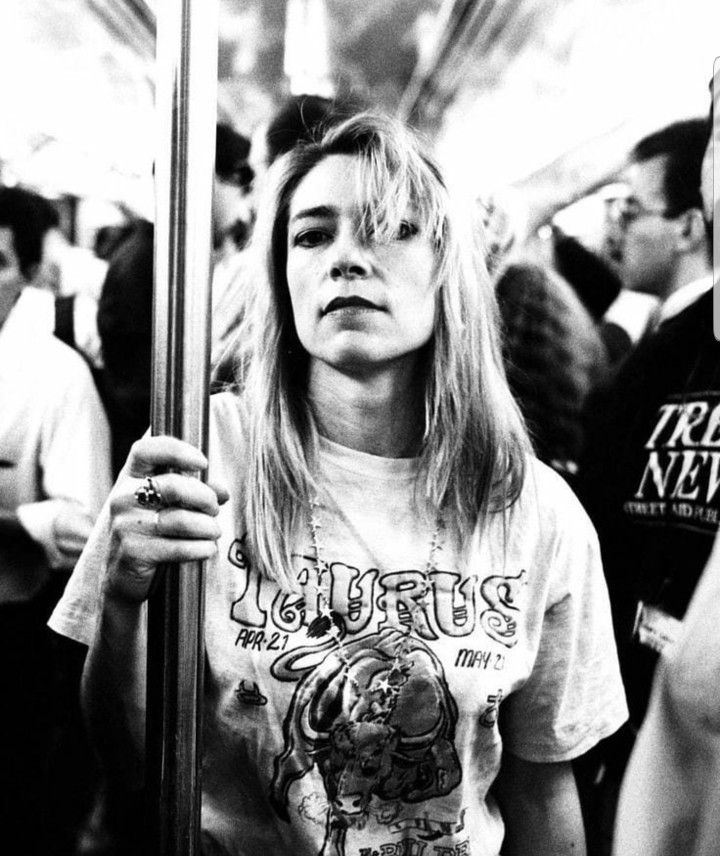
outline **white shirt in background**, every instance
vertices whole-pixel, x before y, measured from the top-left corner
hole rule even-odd
[[[95,519],[111,487],[109,430],[105,415],[89,371],[81,357],[45,330],[40,317],[46,294],[28,286],[23,291],[0,331],[0,505],[3,509],[16,511],[21,524],[44,551],[47,563],[33,563],[32,567],[13,566],[0,568],[0,602],[27,600],[42,586],[49,567],[64,567],[68,562],[56,543],[54,524],[59,514],[69,508],[79,509]]]

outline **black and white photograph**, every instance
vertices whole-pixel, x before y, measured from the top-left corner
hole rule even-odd
[[[720,856],[720,231],[713,230],[720,196],[720,3],[708,0],[0,0],[0,851],[11,856]]]

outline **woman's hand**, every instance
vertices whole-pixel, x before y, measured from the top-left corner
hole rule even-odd
[[[172,437],[144,437],[134,444],[120,480],[114,489],[111,499],[111,542],[104,596],[128,602],[139,603],[147,598],[157,566],[162,563],[194,561],[208,559],[216,553],[220,529],[216,519],[220,506],[229,497],[224,489],[212,487],[201,482],[196,474],[207,469],[207,460],[201,452],[189,444]],[[136,496],[137,489],[147,483],[148,475],[163,501],[158,508],[140,504]]]

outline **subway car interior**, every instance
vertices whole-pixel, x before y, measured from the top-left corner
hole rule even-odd
[[[720,191],[715,145],[720,139],[720,2],[705,0],[1,0],[0,15],[0,624],[1,725],[0,851],[19,856],[385,856],[715,856],[720,853],[720,326],[720,242],[713,228]],[[185,451],[152,435],[173,434]]]

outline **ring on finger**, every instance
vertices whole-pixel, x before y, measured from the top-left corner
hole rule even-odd
[[[144,508],[161,509],[164,505],[164,500],[162,494],[151,477],[145,477],[145,483],[138,487],[134,494],[136,500],[139,505]]]

